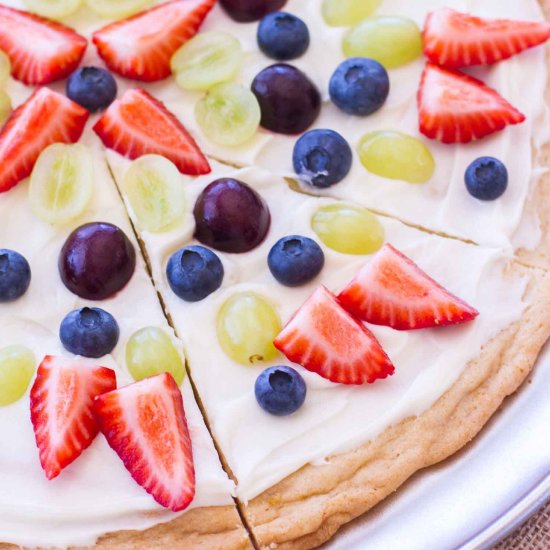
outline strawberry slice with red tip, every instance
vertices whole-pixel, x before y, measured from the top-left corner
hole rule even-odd
[[[136,482],[144,488],[161,505],[174,511],[180,511],[186,508],[194,498],[195,488],[195,478],[191,442],[187,426],[181,393],[171,374],[163,373],[132,384],[98,397],[94,405],[94,413],[101,430],[109,444],[118,455]]]
[[[178,48],[185,42],[196,34],[206,16],[215,4],[215,0],[174,0],[137,14],[129,18],[107,25],[93,34],[93,41],[100,56],[111,70],[127,78],[149,82],[164,79],[171,74],[170,59]]]
[[[430,13],[427,17],[423,33],[424,52],[427,58],[439,65],[451,68],[458,68],[476,65],[488,65],[506,59],[523,51],[546,42],[550,37],[550,26],[549,22],[527,21],[519,21],[503,19],[486,19],[477,17],[448,8],[443,8]]]
[[[494,90],[475,78],[456,71],[442,68],[428,62],[423,73],[418,94],[419,126],[421,133],[430,138],[439,140],[445,143],[467,143],[481,138],[503,129],[508,125],[520,124],[526,117],[504,99]]]
[[[274,345],[291,361],[333,382],[345,384],[358,384],[371,383],[394,373],[394,366],[372,333],[357,320],[344,310],[333,295],[324,286],[320,286],[294,315],[274,341]]]
[[[62,357],[46,356],[38,368],[36,377],[30,393],[31,419],[33,426],[41,464],[48,479],[53,479],[68,465],[76,459],[92,442],[98,433],[99,429],[92,412],[95,397],[116,388],[116,378],[113,370],[103,367],[86,364],[77,359]]]
[[[480,313],[465,302],[448,291],[431,278],[407,257],[387,243],[359,273],[340,294],[338,298],[343,307],[353,315],[372,324],[388,326],[398,330],[408,330],[458,324],[473,320]]]
[[[134,159],[146,154],[159,154],[172,161],[182,173],[193,175],[210,173],[210,165],[194,140],[177,118],[159,101],[143,90],[139,89],[130,89],[121,98],[112,103],[93,128],[106,146],[129,158]]]
[[[87,46],[87,40],[68,27],[61,24],[28,12],[0,5],[0,49],[6,53],[11,61],[13,77],[29,85],[43,85],[66,77],[77,68],[83,56]]]
[[[83,131],[89,115],[87,110],[62,95],[45,88],[38,88],[29,98],[26,102],[14,110],[0,131],[0,192],[6,191],[14,186],[21,180],[29,176],[40,153],[49,145],[56,142],[71,143],[78,141]]]

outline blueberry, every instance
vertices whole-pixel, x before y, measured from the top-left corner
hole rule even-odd
[[[115,348],[119,338],[119,327],[113,316],[103,309],[86,307],[72,311],[66,315],[60,326],[60,339],[65,349],[74,354],[92,358],[98,358],[108,354]]]
[[[320,272],[324,265],[324,254],[321,248],[316,242],[309,238],[297,235],[292,235],[281,238],[271,249],[268,256],[268,265],[271,272],[277,281],[286,286],[299,286],[305,284],[315,278]]]
[[[257,39],[259,47],[265,55],[271,58],[282,61],[294,59],[300,57],[309,47],[310,38],[307,25],[300,19],[294,15],[284,12],[274,12],[265,16],[261,21],[258,27],[257,35]]]
[[[349,173],[352,163],[352,151],[346,140],[335,131],[326,129],[318,129],[307,132],[296,142],[293,153],[293,163],[295,171],[301,180],[310,185],[321,188],[329,187],[341,181]]]
[[[6,249],[0,249],[0,303],[14,301],[23,295],[27,290],[30,284],[31,276],[30,266],[25,258],[20,254],[12,250]]]
[[[189,302],[194,302],[202,300],[220,287],[223,279],[224,273],[223,265],[217,255],[207,248],[200,246],[188,246],[177,251],[169,259],[166,271],[169,284],[173,292],[182,299]]]
[[[473,161],[468,167],[465,173],[465,183],[468,191],[471,195],[480,200],[489,201],[497,199],[505,192],[508,182],[508,173],[504,164],[498,159],[491,157],[480,157]]]
[[[377,111],[385,102],[389,93],[390,84],[387,71],[381,64],[374,60],[366,58],[350,58],[340,64],[332,76],[329,85],[329,93],[332,100],[341,110],[352,115],[365,116]]]
[[[117,93],[117,84],[111,73],[104,69],[91,66],[89,67],[81,67],[71,74],[67,82],[66,89],[67,96],[72,100],[93,113],[106,108],[114,101]]]
[[[278,416],[284,416],[292,414],[300,408],[304,402],[306,395],[306,385],[302,377],[297,371],[290,367],[286,366],[276,366],[264,370],[258,377],[255,384],[255,395],[258,403],[262,409],[271,414]]]

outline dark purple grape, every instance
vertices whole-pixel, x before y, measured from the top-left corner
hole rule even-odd
[[[248,22],[257,21],[269,13],[280,9],[285,5],[287,0],[220,0],[220,3],[232,19],[239,22]]]
[[[317,88],[302,71],[288,64],[274,64],[261,71],[253,81],[251,88],[259,103],[261,111],[261,125],[265,128],[274,132],[286,134],[296,134],[304,132],[315,120],[319,114],[321,107],[321,96]]]
[[[237,180],[229,178],[223,178],[214,181],[205,188],[198,198],[194,208],[194,214],[196,225],[195,236],[199,241],[207,246],[224,252],[239,253],[247,252],[258,246],[265,238],[269,229],[271,220],[270,213],[267,205],[258,193],[246,184]]]
[[[102,300],[112,296],[123,288],[131,278],[134,272],[136,263],[136,255],[133,245],[123,231],[113,224],[101,222],[93,222],[81,226],[74,230],[67,239],[61,251],[58,264],[60,275],[63,282],[70,291],[83,298],[93,300]]]

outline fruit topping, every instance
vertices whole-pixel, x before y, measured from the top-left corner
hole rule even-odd
[[[82,3],[82,0],[24,0],[24,4],[30,11],[50,19],[62,19],[71,15],[79,9]]]
[[[30,175],[34,165],[41,152],[50,144],[55,142],[70,143],[76,142],[80,138],[89,115],[87,111],[64,96],[45,88],[39,88],[28,98],[26,102],[14,110],[0,131],[0,164],[3,168],[0,174],[0,193],[9,190],[20,181]]]
[[[267,204],[257,192],[246,184],[238,180],[230,178],[223,178],[214,181],[205,188],[197,199],[194,209],[194,216],[196,225],[195,238],[205,245],[220,251],[234,253],[242,253],[250,251],[263,242],[270,228],[271,218]]]
[[[186,301],[191,302],[201,301],[220,287],[224,276],[224,268],[218,256],[210,250],[201,246],[196,245],[183,248],[174,253],[169,259],[166,270],[167,279],[172,290],[177,296]]]
[[[93,128],[106,146],[131,159],[135,159],[146,154],[158,154],[172,161],[177,167],[179,171],[185,174],[198,175],[210,172],[210,165],[191,136],[177,118],[159,101],[143,90],[139,89],[130,89],[119,99],[112,103]]]
[[[82,298],[92,300],[102,300],[113,296],[125,286],[131,278],[135,270],[136,258],[134,246],[122,230],[113,224],[102,222],[94,222],[82,225],[73,231],[66,240],[60,253],[58,266],[62,281],[69,290]]]
[[[11,64],[10,60],[6,53],[0,50],[0,88],[4,88],[8,81],[12,71]]]
[[[99,358],[111,353],[118,342],[120,333],[118,324],[113,316],[103,309],[83,307],[67,314],[61,323],[59,335],[64,348],[73,354],[91,358]]]
[[[272,415],[281,416],[287,416],[297,411],[303,404],[305,400],[307,388],[303,378],[295,369],[287,366],[278,366],[265,369],[257,378],[255,384],[255,396],[257,401],[261,408]]]
[[[77,69],[69,78],[66,85],[66,93],[68,97],[92,113],[105,109],[113,102],[116,97],[117,91],[117,85],[115,80],[109,71],[98,67],[90,66]]]
[[[345,139],[335,131],[326,129],[315,129],[307,132],[300,137],[294,146],[293,155],[293,161],[294,169],[300,180],[309,185],[320,188],[326,188],[338,183],[347,176],[351,168],[353,158],[351,148]]]
[[[270,302],[263,297],[253,292],[242,292],[234,295],[225,302],[219,311],[217,317],[217,334],[218,340],[224,352],[232,359],[241,365],[250,365],[258,362],[269,361],[275,358],[279,354],[273,345],[273,341],[281,329],[281,322],[278,314]]]
[[[257,40],[260,50],[267,56],[273,59],[281,61],[286,61],[298,58],[305,53],[309,46],[310,38],[308,27],[301,19],[291,13],[281,12],[274,12],[265,16],[261,21],[258,27],[257,34]]]
[[[195,478],[192,447],[186,420],[181,393],[171,374],[163,373],[99,396],[94,402],[94,415],[109,445],[118,455],[136,482],[140,485],[161,505],[175,512],[183,510],[193,501],[195,490]]]
[[[359,273],[341,293],[338,298],[343,307],[352,314],[363,320],[373,324],[388,326],[398,330],[409,330],[457,324],[472,320],[479,314],[476,310],[449,292],[430,277],[413,262],[390,244],[386,244]]]
[[[326,246],[340,253],[358,255],[371,254],[379,249],[384,244],[384,229],[376,216],[367,209],[349,204],[343,203],[337,203],[318,208],[311,220],[311,227]]]
[[[343,50],[346,57],[361,57],[370,58],[379,62],[387,69],[397,68],[413,61],[422,55],[422,39],[421,32],[416,23],[409,18],[394,16],[380,16],[365,19],[352,28],[344,37]]]
[[[419,139],[397,131],[379,131],[364,135],[361,139],[357,148],[361,163],[369,172],[386,178],[406,181],[410,183],[423,183],[429,181],[433,175],[435,168],[435,161],[429,148]]]
[[[169,160],[159,155],[144,155],[133,162],[124,175],[123,184],[124,193],[129,203],[136,222],[140,229],[153,232],[163,232],[169,230],[182,221],[185,215],[186,204],[185,193],[185,183],[182,176],[175,165]]]
[[[30,284],[31,278],[31,272],[29,264],[25,258],[18,252],[8,249],[0,249],[0,303],[13,301],[25,294]]]
[[[65,78],[76,69],[86,49],[87,41],[71,29],[61,24],[27,12],[0,5],[0,47],[10,58],[13,77],[29,85],[41,85]]]
[[[486,19],[477,17],[448,8],[441,8],[428,15],[423,32],[424,54],[434,63],[451,68],[458,68],[475,65],[488,65],[508,58],[529,48],[542,44],[550,38],[550,23],[540,21],[521,21],[502,19]]]
[[[0,89],[0,128],[4,124],[9,117],[12,111],[12,107],[11,100],[10,96],[4,91]]]
[[[239,22],[250,22],[259,20],[267,14],[280,9],[286,4],[287,0],[220,0],[221,5],[232,19]]]
[[[118,19],[131,16],[147,7],[151,0],[116,0],[116,3],[112,0],[86,0],[87,6],[99,16],[111,19]]]
[[[371,383],[394,373],[394,368],[391,362],[372,333],[342,308],[335,298],[324,286],[320,286],[297,311],[274,341],[274,345],[291,361],[333,382],[348,384],[358,384]]]
[[[382,0],[323,0],[322,7],[322,14],[326,23],[331,26],[335,26],[346,27],[351,26],[362,21],[371,15],[379,6]]]
[[[172,0],[123,20],[116,21],[93,33],[93,41],[97,48],[98,53],[110,70],[124,77],[147,82],[162,80],[170,75],[170,59],[181,45],[196,34],[204,19],[215,4],[215,0]]]
[[[465,184],[468,191],[475,198],[486,201],[491,201],[500,197],[506,190],[508,183],[508,172],[506,166],[499,160],[493,157],[481,157],[474,160],[468,167],[465,173]]]
[[[29,197],[33,212],[39,219],[51,224],[64,224],[79,217],[85,210],[92,196],[94,180],[93,169],[93,160],[90,150],[82,144],[68,144],[55,143],[44,149],[38,158],[31,174],[29,189]]]
[[[321,271],[324,265],[324,254],[320,246],[313,239],[298,235],[290,235],[280,239],[274,244],[269,253],[268,258],[268,266],[272,274],[279,283],[291,287],[304,285],[314,279]]]
[[[232,35],[221,31],[201,32],[181,46],[172,57],[170,62],[171,70],[174,74],[178,85],[185,90],[207,90],[217,84],[232,80],[240,68],[244,55],[239,40]]]
[[[0,349],[0,406],[6,406],[16,402],[24,396],[35,372],[36,364],[35,356],[31,350],[21,345],[13,345]]]
[[[264,69],[255,77],[251,88],[258,100],[261,112],[261,125],[265,128],[274,132],[286,134],[297,134],[301,133],[311,126],[318,116],[321,108],[321,96],[315,84],[300,70],[290,65],[284,64],[275,64]]]
[[[440,140],[444,143],[466,143],[476,140],[503,129],[508,125],[522,123],[526,117],[511,105],[494,90],[475,78],[453,70],[447,70],[428,62],[424,70],[418,94],[419,124],[420,131],[429,138]]]
[[[108,368],[86,364],[77,358],[46,356],[38,367],[35,381],[31,389],[30,398],[31,419],[33,426],[41,464],[48,479],[53,479],[67,466],[77,458],[92,442],[100,430],[92,414],[94,398],[116,388],[115,372]]]
[[[131,376],[137,381],[166,372],[172,375],[177,385],[180,386],[185,376],[185,367],[181,356],[168,334],[158,327],[151,326],[139,330],[132,335],[126,345],[126,363]]]
[[[196,120],[204,133],[212,142],[224,146],[238,146],[250,140],[257,132],[261,116],[260,108],[256,96],[247,88],[237,83],[227,83],[215,86],[196,104],[195,109]]]

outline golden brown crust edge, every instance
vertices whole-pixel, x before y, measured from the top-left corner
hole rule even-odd
[[[545,272],[514,265],[512,274],[531,273],[531,278],[526,293],[527,306],[522,317],[484,346],[478,358],[470,362],[458,380],[431,408],[418,417],[407,419],[385,431],[372,441],[355,450],[334,457],[324,466],[306,466],[252,500],[243,510],[260,548],[304,550],[316,547],[330,538],[341,526],[364,513],[393,492],[417,471],[447,458],[469,442],[481,429],[507,396],[515,392],[528,375],[542,347],[550,335],[550,275]]]

